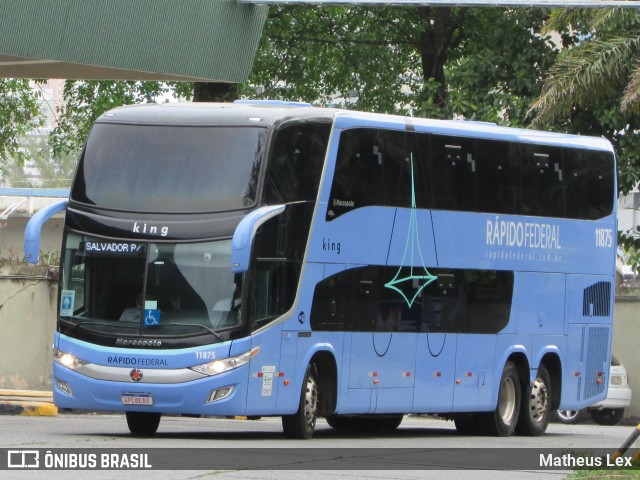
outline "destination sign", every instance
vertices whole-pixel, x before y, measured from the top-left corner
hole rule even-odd
[[[144,243],[130,242],[121,242],[95,241],[91,242],[87,241],[81,245],[81,249],[86,253],[100,253],[107,254],[130,255],[138,255],[144,253]]]

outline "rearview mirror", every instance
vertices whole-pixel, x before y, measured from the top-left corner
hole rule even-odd
[[[285,205],[275,205],[262,207],[250,213],[240,222],[235,231],[232,239],[231,266],[232,273],[242,273],[247,271],[249,266],[251,251],[257,229],[265,222],[271,218],[282,213],[285,209]]]

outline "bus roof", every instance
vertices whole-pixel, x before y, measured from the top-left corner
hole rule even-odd
[[[437,120],[424,118],[387,115],[350,111],[343,111],[338,113],[335,123],[337,128],[352,128],[366,126],[377,128],[396,128],[404,124],[408,128],[421,132],[426,132],[435,134],[507,141],[522,143],[530,143],[608,151],[613,153],[613,148],[610,142],[605,138],[559,133],[529,129],[498,126],[492,123],[461,120]]]
[[[240,125],[271,126],[288,120],[301,119],[332,121],[337,110],[333,109],[296,105],[284,103],[278,104],[256,103],[257,104],[238,103],[178,102],[174,103],[131,105],[110,110],[98,118],[97,123],[129,123],[155,125],[195,125],[209,126],[218,125]]]
[[[610,142],[603,138],[498,126],[490,123],[459,120],[440,120],[316,107],[286,102],[243,101],[238,103],[179,102],[175,103],[131,105],[108,111],[97,119],[97,123],[125,123],[155,125],[239,125],[272,126],[291,120],[309,120],[334,122],[336,127],[340,129],[362,127],[401,129],[407,128],[436,134],[541,144],[608,151],[613,152],[613,148]]]

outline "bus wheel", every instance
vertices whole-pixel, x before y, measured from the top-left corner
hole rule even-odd
[[[505,366],[500,381],[497,405],[495,410],[491,412],[478,413],[477,416],[482,432],[488,435],[501,436],[510,436],[514,431],[518,420],[521,401],[521,388],[516,365],[510,361]]]
[[[516,428],[517,433],[524,435],[535,436],[540,436],[546,431],[551,415],[551,383],[549,374],[546,368],[541,364],[538,369],[536,380],[525,389],[526,395],[523,396],[520,414]]]
[[[282,422],[284,433],[287,438],[298,439],[308,439],[312,437],[315,429],[318,411],[318,402],[319,390],[314,367],[311,363],[307,368],[303,382],[298,411],[292,415],[286,415],[282,416]]]
[[[155,434],[159,425],[161,417],[161,413],[145,412],[132,412],[126,411],[126,418],[129,429],[132,434],[142,436],[149,436]]]

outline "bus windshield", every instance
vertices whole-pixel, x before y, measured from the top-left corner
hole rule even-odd
[[[232,274],[230,269],[231,241],[227,240],[199,243],[153,243],[106,240],[68,232],[64,245],[64,263],[60,309],[59,313],[63,324],[73,327],[82,327],[103,335],[147,335],[171,337],[194,335],[209,335],[221,340],[217,332],[237,328],[241,323],[242,276]]]
[[[98,124],[94,126],[79,165],[71,195],[73,201],[117,210],[171,213],[228,211],[250,207],[255,204],[259,172],[269,130],[261,127],[192,126],[109,124]]]

